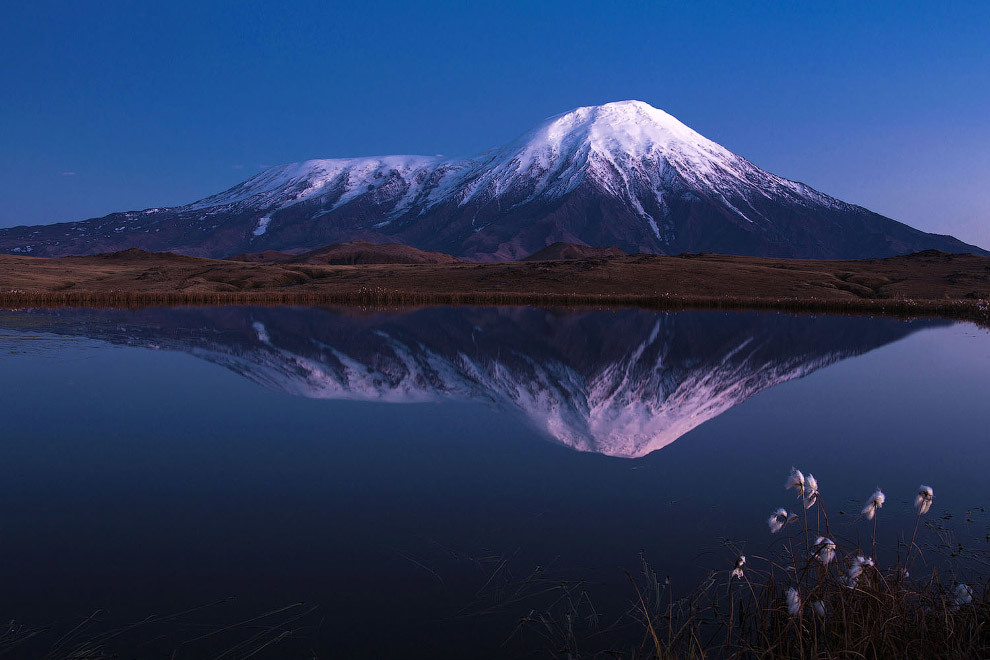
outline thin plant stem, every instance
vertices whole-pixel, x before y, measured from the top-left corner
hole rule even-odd
[[[657,635],[653,626],[649,611],[638,587],[630,574],[626,572],[627,577],[632,585],[637,594],[648,628],[650,634],[654,642],[658,658],[662,658],[664,654]]]
[[[904,570],[908,572],[909,560],[911,556],[919,526],[921,515],[920,508],[916,516],[916,521],[910,543],[907,555],[906,556],[904,564]]]
[[[877,535],[877,525],[878,519],[877,512],[874,510],[873,525],[872,550],[872,557],[875,563],[877,560],[877,554],[876,550],[877,542],[876,543]]]
[[[823,517],[825,521],[826,535],[827,536],[831,537],[829,525],[829,521],[827,511],[824,506],[823,500],[819,494],[817,499],[817,503]]]

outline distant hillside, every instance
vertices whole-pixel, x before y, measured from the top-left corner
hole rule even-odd
[[[298,256],[291,253],[273,250],[267,250],[262,252],[252,253],[245,253],[232,256],[227,258],[227,260],[254,263],[285,263]]]
[[[520,260],[525,261],[543,261],[606,257],[627,256],[625,252],[616,246],[608,247],[594,247],[564,242],[556,242]]]
[[[323,265],[417,264],[442,264],[459,263],[458,259],[445,253],[423,250],[400,244],[378,244],[360,241],[333,244],[297,255],[285,252],[271,250],[262,252],[236,255],[227,260],[257,263],[281,263]]]

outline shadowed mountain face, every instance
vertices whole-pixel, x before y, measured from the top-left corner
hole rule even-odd
[[[223,192],[184,206],[120,213],[78,222],[0,230],[0,252],[39,256],[90,254],[132,248],[218,258],[269,251],[302,251],[341,242],[399,243],[476,260],[509,260],[524,257],[557,242],[619,248],[628,253],[713,252],[738,255],[839,259],[886,257],[929,249],[961,253],[987,253],[949,236],[926,233],[763,170],[693,130],[665,112],[636,100],[580,108],[552,118],[512,143],[466,160],[411,156],[314,160],[271,168]]]
[[[910,321],[856,317],[819,317],[753,313],[682,312],[661,314],[642,310],[568,312],[526,308],[434,308],[402,313],[359,314],[303,308],[187,308],[138,310],[68,310],[19,313],[14,327],[87,337],[115,343],[186,352],[225,367],[264,386],[305,397],[405,403],[456,399],[477,401],[522,414],[556,441],[576,449],[623,457],[639,457],[662,448],[696,427],[765,389],[902,338],[919,329],[945,324],[939,321]]]

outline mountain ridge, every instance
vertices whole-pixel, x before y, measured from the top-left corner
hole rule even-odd
[[[893,256],[926,249],[989,254],[946,235],[929,234],[766,171],[692,130],[667,113],[637,100],[583,107],[552,117],[507,145],[464,160],[414,155],[312,160],[268,169],[227,190],[182,206],[113,214],[80,222],[0,230],[0,252],[46,256],[98,253],[130,247],[211,257],[226,257],[234,254],[310,249],[341,242],[399,243],[477,261],[518,259],[559,241],[601,247],[614,245],[628,253],[715,252],[738,255],[837,259]]]

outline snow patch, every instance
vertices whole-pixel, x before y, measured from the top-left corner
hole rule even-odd
[[[256,227],[253,231],[253,235],[257,237],[265,234],[268,228],[271,219],[268,215],[260,218],[258,223]]]

